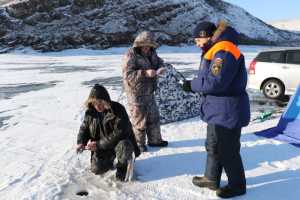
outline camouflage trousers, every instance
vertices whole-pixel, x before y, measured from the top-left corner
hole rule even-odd
[[[117,159],[117,163],[115,163],[119,166],[127,166],[127,162],[132,158],[132,153],[134,152],[134,148],[133,145],[130,140],[121,140],[116,146],[114,149],[110,150],[102,150],[94,152],[92,152],[91,157],[91,171],[96,174],[102,174],[108,171],[109,170],[114,168],[114,162],[115,158]]]
[[[142,104],[129,104],[129,112],[131,120],[133,127],[134,134],[138,145],[145,145],[146,141],[146,137],[147,135],[148,143],[156,144],[154,143],[160,143],[162,140],[160,126],[159,111],[155,101],[154,96],[153,97],[145,99]]]

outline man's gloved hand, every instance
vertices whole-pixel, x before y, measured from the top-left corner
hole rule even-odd
[[[182,83],[182,89],[187,92],[193,92],[191,88],[191,81],[189,80],[184,80]]]

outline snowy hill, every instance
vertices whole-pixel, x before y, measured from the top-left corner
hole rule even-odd
[[[241,8],[219,0],[121,0],[54,0],[50,1],[38,0],[15,0],[5,7],[0,9],[0,41],[3,48],[14,48],[24,46],[31,46],[33,49],[45,51],[57,51],[70,48],[87,47],[96,49],[122,45],[127,45],[131,43],[138,32],[145,29],[155,32],[161,44],[176,45],[192,41],[191,34],[193,29],[198,22],[202,20],[207,20],[216,22],[222,19],[226,20],[241,33],[241,40],[245,43],[255,43],[268,44],[272,43],[288,45],[294,44],[300,41],[300,35],[290,32],[277,29],[265,23],[247,12]]]
[[[12,1],[13,0],[0,0],[0,6],[4,5]]]
[[[292,31],[296,31],[300,32],[300,19],[296,19],[294,20],[287,20],[271,22],[270,24],[275,27],[279,28],[280,29]]]

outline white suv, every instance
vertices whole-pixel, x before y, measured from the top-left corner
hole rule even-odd
[[[280,49],[264,51],[260,52],[254,59],[251,63],[248,70],[249,79],[248,84],[248,88],[257,89],[261,90],[267,98],[282,100],[285,95],[292,95],[296,90],[300,82],[300,48],[292,49]]]

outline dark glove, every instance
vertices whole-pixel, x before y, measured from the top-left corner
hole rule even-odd
[[[98,149],[101,150],[106,150],[107,148],[107,142],[103,139],[100,140],[96,142],[98,143],[96,144]]]
[[[109,150],[114,149],[117,143],[118,143],[118,139],[116,138],[111,138],[107,137],[109,138],[102,138],[96,142],[98,143],[96,144],[98,149],[101,150]]]
[[[182,84],[182,89],[187,92],[193,92],[191,88],[191,81],[189,80],[184,80]]]

